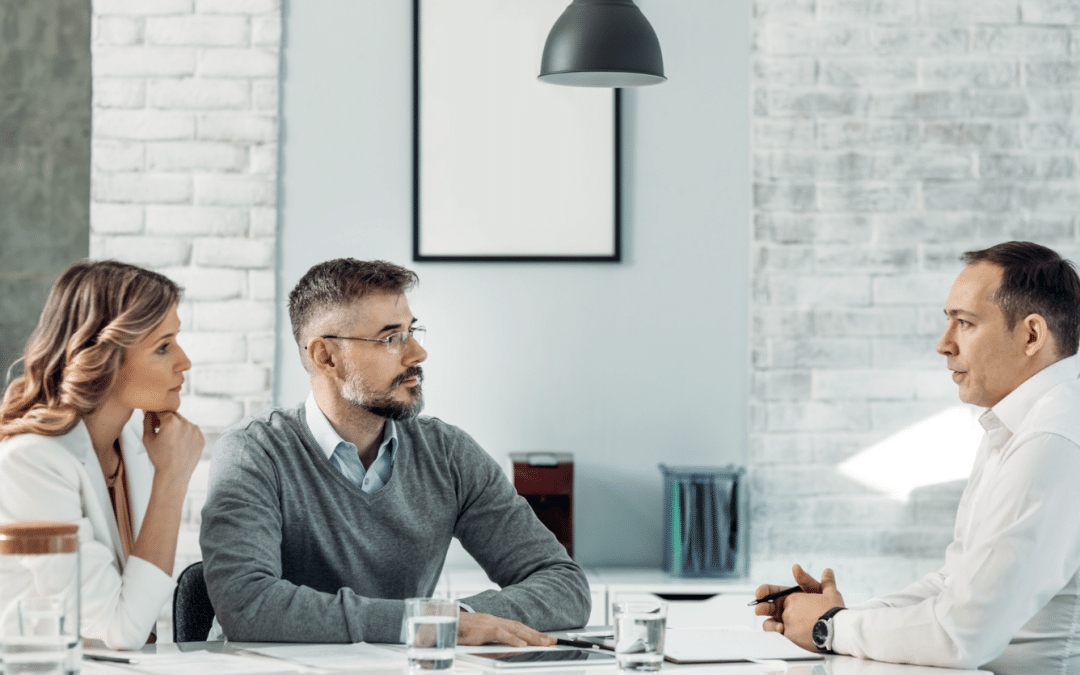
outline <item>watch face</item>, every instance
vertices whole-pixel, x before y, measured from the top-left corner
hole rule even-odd
[[[829,631],[827,622],[819,619],[814,625],[812,631],[812,640],[818,649],[823,649],[826,647]]]

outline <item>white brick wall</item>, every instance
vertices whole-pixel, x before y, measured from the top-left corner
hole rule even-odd
[[[281,15],[280,0],[93,0],[93,99],[91,257],[120,259],[155,268],[185,286],[180,341],[194,361],[182,399],[182,412],[201,426],[209,438],[203,464],[191,484],[176,566],[177,572],[200,557],[197,533],[213,439],[222,429],[270,402],[273,373],[274,281],[279,65]]]
[[[788,576],[791,562],[837,566],[841,585],[853,600],[899,585],[941,563],[962,482],[927,484],[900,501],[843,474],[838,465],[898,432],[959,402],[934,346],[942,326],[941,307],[957,270],[959,253],[1015,238],[1035,240],[1078,260],[1080,101],[1074,91],[1080,83],[1080,0],[754,0],[753,5],[753,221],[751,459],[755,577]]]

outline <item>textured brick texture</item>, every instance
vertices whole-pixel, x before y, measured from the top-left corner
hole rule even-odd
[[[1075,90],[1080,83],[1080,0],[754,0],[753,5],[753,220],[751,452],[754,577],[787,576],[792,562],[837,568],[842,590],[852,591],[851,600],[894,588],[940,564],[963,481],[927,475],[898,493],[847,468],[868,452],[914,453],[917,439],[939,454],[921,460],[930,470],[939,458],[970,457],[972,441],[945,443],[947,428],[920,437],[918,425],[960,404],[941,357],[933,351],[943,323],[941,309],[964,252],[1012,239],[1036,240],[1078,260],[1080,128]]]
[[[201,426],[208,438],[203,465],[208,463],[215,435],[246,414],[267,407],[272,393],[279,62],[281,35],[280,1],[94,0],[92,41],[93,91],[93,141],[90,188],[91,257],[116,258],[158,269],[187,289],[179,312],[184,326],[179,338],[193,362],[180,411]],[[178,550],[176,572],[201,557],[197,542],[200,506],[205,497],[207,471],[204,465],[192,480]]]

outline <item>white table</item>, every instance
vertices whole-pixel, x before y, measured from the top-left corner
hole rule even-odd
[[[788,675],[941,675],[986,673],[978,670],[960,670],[892,664],[858,659],[845,656],[827,656],[823,661],[789,662]],[[168,643],[146,646],[140,651],[152,654],[175,654],[204,650],[217,653],[243,654],[242,650],[255,647],[280,646],[280,644],[229,642],[195,642],[178,644]],[[513,672],[528,675],[622,675],[616,666],[569,666],[563,667],[525,669]],[[738,671],[723,664],[709,665],[677,665],[666,663],[661,672],[672,674],[677,670],[679,675],[722,675]],[[122,670],[137,675],[137,670],[84,661],[83,672],[87,675],[115,675]],[[453,675],[481,675],[495,672],[458,659]],[[281,661],[280,674],[314,673],[310,668]],[[332,671],[344,674],[351,672],[368,675],[398,675],[409,671],[402,669],[399,671]]]

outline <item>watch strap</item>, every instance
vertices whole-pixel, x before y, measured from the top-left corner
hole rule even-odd
[[[834,607],[826,611],[818,620],[821,621],[825,621],[831,618],[840,611],[841,611],[847,608],[839,605],[838,607]]]

